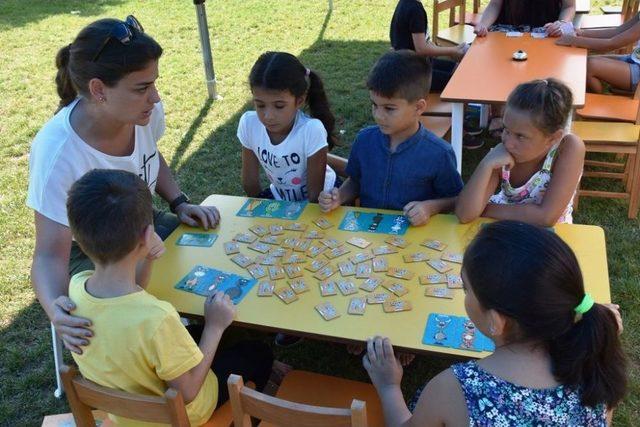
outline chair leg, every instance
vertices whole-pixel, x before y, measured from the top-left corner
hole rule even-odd
[[[54,326],[51,322],[52,343],[54,360],[56,379],[56,389],[54,392],[54,396],[57,398],[61,398],[64,392],[64,387],[62,383],[59,370],[63,363],[63,344],[61,340],[58,336]]]
[[[630,154],[627,159],[625,166],[625,180],[624,178],[625,192],[630,193],[632,185],[633,178],[635,174],[635,155]]]
[[[640,206],[640,153],[636,152],[634,156],[634,161],[633,165],[631,169],[634,173],[628,178],[631,182],[631,193],[629,203],[629,209],[628,216],[631,220],[637,218]]]

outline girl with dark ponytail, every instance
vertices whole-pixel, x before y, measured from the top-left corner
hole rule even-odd
[[[381,397],[388,426],[475,425],[523,425],[606,426],[613,410],[625,395],[627,383],[626,359],[619,339],[621,327],[617,305],[595,303],[584,288],[582,274],[574,253],[555,233],[522,222],[502,221],[484,226],[465,251],[462,272],[465,289],[465,309],[476,328],[495,342],[496,352],[482,360],[460,363],[441,373],[426,385],[412,414],[403,401],[399,386],[402,373],[388,339],[380,337],[371,340],[364,364]]]
[[[215,208],[190,204],[188,198],[182,194],[157,146],[165,128],[164,113],[155,82],[158,76],[158,62],[162,52],[160,45],[146,33],[135,17],[129,16],[123,21],[116,19],[101,19],[84,27],[70,44],[60,49],[56,56],[57,75],[55,79],[60,100],[56,114],[36,135],[30,151],[30,174],[27,205],[35,211],[36,239],[31,278],[39,300],[67,347],[74,352],[81,353],[81,347],[88,344],[91,334],[89,321],[68,314],[75,308],[67,296],[69,276],[94,267],[72,238],[66,211],[67,194],[72,184],[87,172],[94,169],[119,169],[134,173],[144,180],[149,188],[167,201],[176,215],[158,212],[155,216],[155,231],[164,239],[181,221],[193,226],[216,227],[220,216]]]
[[[273,198],[292,201],[308,200],[316,203],[319,193],[325,189],[330,189],[336,185],[336,173],[327,164],[327,152],[333,148],[337,140],[335,133],[335,117],[331,111],[322,80],[316,72],[307,68],[293,55],[283,52],[266,52],[259,57],[250,73],[249,80],[255,111],[247,111],[240,119],[237,135],[243,147],[242,156],[242,183],[246,194],[253,197]],[[260,164],[264,169],[271,184],[269,189],[263,191],[260,184],[259,171]],[[302,109],[307,106],[308,116]]]

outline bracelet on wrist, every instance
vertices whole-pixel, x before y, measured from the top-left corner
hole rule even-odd
[[[178,207],[184,203],[190,203],[190,201],[188,197],[183,193],[182,193],[170,202],[169,207],[170,211],[175,214]]]

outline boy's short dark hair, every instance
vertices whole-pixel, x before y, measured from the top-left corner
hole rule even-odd
[[[83,251],[95,262],[101,264],[110,264],[118,261],[134,250],[144,229],[153,222],[152,198],[146,183],[133,173],[121,170],[94,169],[83,176],[73,184],[68,194],[67,211],[71,232]]]
[[[432,69],[431,62],[420,56],[410,50],[389,51],[380,57],[369,73],[367,84],[368,89],[384,97],[389,98],[396,97],[404,99],[410,102],[426,97],[430,89]]]

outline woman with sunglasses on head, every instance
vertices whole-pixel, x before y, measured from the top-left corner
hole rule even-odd
[[[155,82],[158,77],[158,62],[163,50],[154,39],[145,33],[141,25],[132,15],[125,20],[103,19],[93,22],[80,31],[73,42],[59,50],[56,59],[57,72],[56,81],[60,102],[56,115],[36,134],[30,153],[30,174],[27,205],[35,210],[36,241],[31,276],[37,297],[67,348],[77,353],[82,353],[81,347],[88,344],[92,334],[90,320],[73,316],[74,304],[67,296],[69,277],[81,271],[93,269],[92,263],[73,240],[69,227],[66,209],[67,192],[75,181],[92,169],[121,169],[137,174],[144,180],[150,189],[167,201],[173,214],[154,211],[157,250],[151,252],[157,257],[163,252],[162,242],[181,222],[193,226],[201,225],[205,229],[216,227],[221,217],[215,207],[193,205],[180,190],[166,162],[158,150],[157,143],[165,131],[164,113]]]

